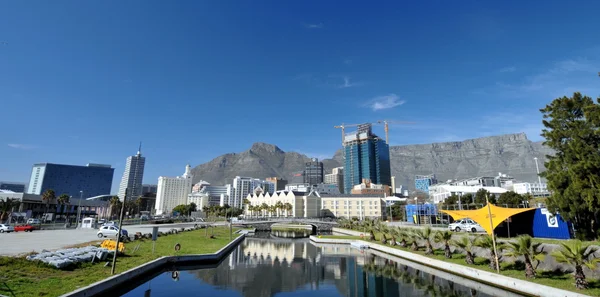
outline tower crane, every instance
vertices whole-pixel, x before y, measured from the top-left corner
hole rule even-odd
[[[389,128],[388,129],[389,124],[402,124],[400,125],[407,124],[414,124],[414,122],[401,121],[387,120],[378,120],[377,123],[380,124],[384,123],[384,128],[386,140],[386,144],[390,145],[389,144],[389,138],[388,134]]]
[[[353,127],[361,125],[362,124],[346,124],[342,123],[341,125],[334,126],[334,128],[339,128],[341,129],[342,141],[342,146],[346,146],[344,145],[345,133],[345,128],[349,127]]]

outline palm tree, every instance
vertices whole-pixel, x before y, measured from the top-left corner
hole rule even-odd
[[[491,236],[481,236],[475,241],[474,245],[481,248],[486,249],[489,251],[489,267],[494,270],[496,270],[497,266],[496,265],[496,257],[493,245],[493,240]],[[498,261],[500,261],[502,257],[501,252],[501,251],[507,247],[504,243],[498,243],[496,247],[498,251]]]
[[[269,205],[265,203],[262,203],[260,207],[261,207],[262,215],[265,216],[266,216],[266,214],[269,209]]]
[[[418,244],[417,240],[418,236],[415,234],[417,230],[409,230],[411,231],[407,231],[407,236],[409,239],[411,247],[411,250],[416,251],[417,251],[419,247]]]
[[[277,213],[277,217],[281,216],[280,215],[280,211],[283,210],[283,206],[284,207],[282,202],[281,201],[277,201],[275,205],[275,208]]]
[[[558,263],[566,263],[575,266],[575,285],[577,289],[588,289],[588,284],[582,268],[583,265],[587,266],[590,270],[594,271],[597,265],[600,261],[600,259],[594,257],[594,253],[598,251],[598,248],[590,246],[589,247],[583,246],[581,241],[575,240],[565,243],[561,242],[561,250],[555,250],[552,255]]]
[[[400,245],[401,247],[405,247],[407,246],[407,242],[406,238],[411,235],[410,234],[408,230],[397,227],[397,235],[400,239]]]
[[[141,204],[142,206],[143,199],[141,195],[135,200],[135,204],[137,207],[137,212],[138,214],[141,213],[140,210]]]
[[[396,246],[397,244],[397,238],[402,236],[400,228],[396,227],[390,227],[389,230],[389,234],[391,238],[391,243],[389,243],[393,246]]]
[[[111,208],[111,217],[112,217],[118,208],[120,206],[121,202],[118,196],[114,196],[110,199],[109,203]]]
[[[533,265],[532,266],[532,261],[536,261],[536,268],[538,263],[544,260],[546,252],[538,249],[542,243],[533,243],[531,237],[527,235],[523,235],[521,236],[517,237],[515,241],[510,241],[506,243],[507,247],[507,251],[505,254],[506,256],[518,258],[519,257],[523,257],[525,264],[525,276],[528,278],[536,278],[536,271]]]
[[[452,254],[450,248],[450,242],[452,238],[452,232],[448,230],[444,230],[446,231],[437,231],[434,236],[434,241],[437,243],[443,243],[444,245],[444,253],[445,257],[449,259],[452,258]]]
[[[463,236],[458,240],[452,240],[451,243],[456,246],[463,250],[466,256],[465,259],[466,263],[472,265],[474,264],[474,255],[473,250],[474,244],[474,240],[472,237],[468,236]]]
[[[425,251],[425,255],[429,255],[433,254],[433,250],[431,242],[432,233],[432,229],[428,226],[426,228],[422,229],[418,229],[414,230],[414,234],[417,238],[422,240],[425,241],[426,248]]]
[[[363,232],[369,232],[370,237],[369,240],[376,240],[374,231],[375,231],[376,222],[374,220],[370,219],[365,219],[363,226],[365,231]]]
[[[42,195],[42,201],[44,201],[46,205],[46,212],[47,214],[49,210],[49,206],[52,202],[52,201],[56,199],[56,195],[54,190],[50,189],[47,189]]]
[[[15,198],[16,199],[6,198],[4,199],[6,200],[0,200],[0,222],[4,222],[8,217],[15,207],[19,207],[19,206],[21,202]]]
[[[381,239],[380,239],[382,244],[386,244],[387,240],[386,236],[387,226],[382,222],[380,221],[376,223],[374,227],[377,232],[381,234]]]
[[[285,203],[284,206],[284,208],[286,212],[286,216],[289,216],[290,213],[293,209],[293,205],[290,203]]]
[[[70,202],[70,196],[69,196],[65,194],[61,194],[57,199],[57,204],[59,204],[62,211],[62,206],[64,205],[68,205]]]

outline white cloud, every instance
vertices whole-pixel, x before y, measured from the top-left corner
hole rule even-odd
[[[319,23],[317,24],[304,24],[305,27],[311,29],[319,29],[324,27],[323,23]]]
[[[373,111],[377,111],[386,109],[390,109],[401,105],[405,103],[404,99],[400,101],[398,95],[392,93],[392,94],[376,97],[369,100],[368,101],[364,106],[371,108]]]
[[[347,88],[361,85],[363,83],[357,82],[351,82],[351,78],[347,76],[344,76],[343,79],[343,84],[339,85],[338,88]]]
[[[516,67],[512,66],[508,66],[510,67],[505,67],[500,69],[499,72],[503,73],[510,72],[514,72],[516,71]]]
[[[28,150],[34,149],[36,147],[29,145],[23,144],[19,144],[9,143],[8,146],[15,149]]]

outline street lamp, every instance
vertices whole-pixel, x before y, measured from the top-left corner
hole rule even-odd
[[[536,157],[534,157],[534,158],[536,165],[536,169],[538,177],[539,186],[541,187],[541,180],[539,168],[538,162],[538,158]]]
[[[78,210],[76,223],[76,227],[79,228],[79,222],[81,211],[81,202],[83,194],[83,192],[81,189],[80,194],[80,198],[78,204]]]

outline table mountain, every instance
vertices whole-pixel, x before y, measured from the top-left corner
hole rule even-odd
[[[392,146],[390,151],[392,174],[396,176],[396,183],[414,190],[414,176],[418,174],[428,174],[435,173],[439,181],[471,177],[496,175],[500,172],[508,174],[519,180],[532,182],[537,180],[534,157],[538,158],[540,171],[544,170],[545,155],[553,153],[550,149],[537,142],[530,142],[524,133],[520,133],[471,139],[459,142],[450,142],[414,145]],[[263,143],[255,143],[250,149],[239,154],[231,153],[220,156],[207,163],[197,166],[192,170],[195,182],[201,179],[216,185],[230,183],[236,175],[260,178],[276,176],[291,180],[293,173],[304,170],[304,163],[311,159],[307,156],[294,152],[285,152],[274,145]],[[342,151],[338,150],[331,159],[322,160],[327,174],[335,167],[343,166],[343,158]]]

